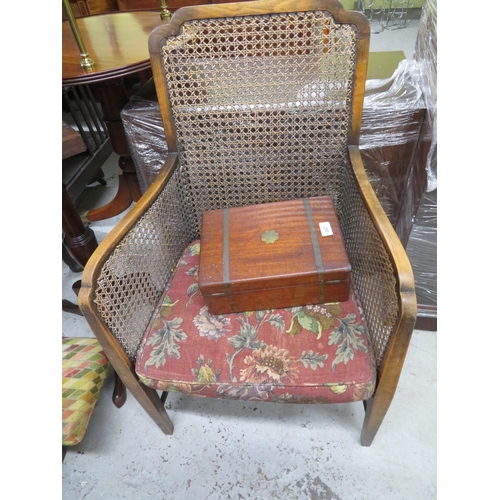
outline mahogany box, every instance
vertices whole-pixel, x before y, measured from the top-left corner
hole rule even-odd
[[[326,196],[209,211],[202,215],[199,277],[199,287],[210,312],[217,315],[235,312],[250,311],[345,301],[349,298],[351,269],[332,199]]]

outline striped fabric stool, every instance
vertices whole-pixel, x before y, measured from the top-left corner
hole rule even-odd
[[[90,418],[97,402],[110,365],[108,360],[97,339],[93,338],[76,338],[62,337],[62,433],[63,461],[67,447],[78,444],[83,438],[87,429]]]

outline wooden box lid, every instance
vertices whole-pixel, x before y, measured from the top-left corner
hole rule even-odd
[[[329,196],[317,197],[204,212],[202,219],[199,278],[200,291],[204,296],[253,291],[340,280],[350,281],[350,265],[332,200]],[[328,222],[333,233],[323,237],[319,224]]]

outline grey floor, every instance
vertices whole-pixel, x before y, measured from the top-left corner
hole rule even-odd
[[[231,499],[386,499],[425,500],[437,498],[437,400],[437,332],[415,331],[395,398],[373,445],[369,448],[360,447],[359,439],[364,410],[362,404],[304,406],[206,400],[170,394],[166,405],[175,428],[173,436],[164,436],[131,395],[120,410],[112,404],[113,376],[108,376],[83,441],[69,450],[62,465],[62,498],[67,500],[86,499]],[[407,58],[412,58],[418,29],[418,20],[411,20],[406,28],[373,34],[371,51],[403,50]],[[107,186],[88,187],[76,205],[81,212],[100,206],[112,199],[117,187],[117,157],[113,153],[104,166]],[[83,317],[62,312],[62,331],[65,336],[93,336]],[[62,264],[62,297],[75,301],[71,286],[82,274],[72,272]],[[99,243],[119,220],[119,217],[91,224]]]

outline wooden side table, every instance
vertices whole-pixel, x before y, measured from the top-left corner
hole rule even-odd
[[[120,114],[124,106],[129,100],[124,81],[124,76],[137,75],[144,84],[151,75],[151,64],[149,59],[148,42],[149,35],[154,28],[163,22],[158,12],[117,12],[108,14],[80,18],[76,20],[87,50],[95,63],[94,67],[90,70],[83,69],[80,64],[80,52],[68,21],[62,21],[62,86],[86,84],[95,84],[99,95],[103,113],[113,150],[119,155],[118,165],[120,169],[118,192],[113,200],[104,206],[89,212],[87,216],[91,222],[106,219],[120,214],[142,195],[138,181],[134,164],[131,158]]]

